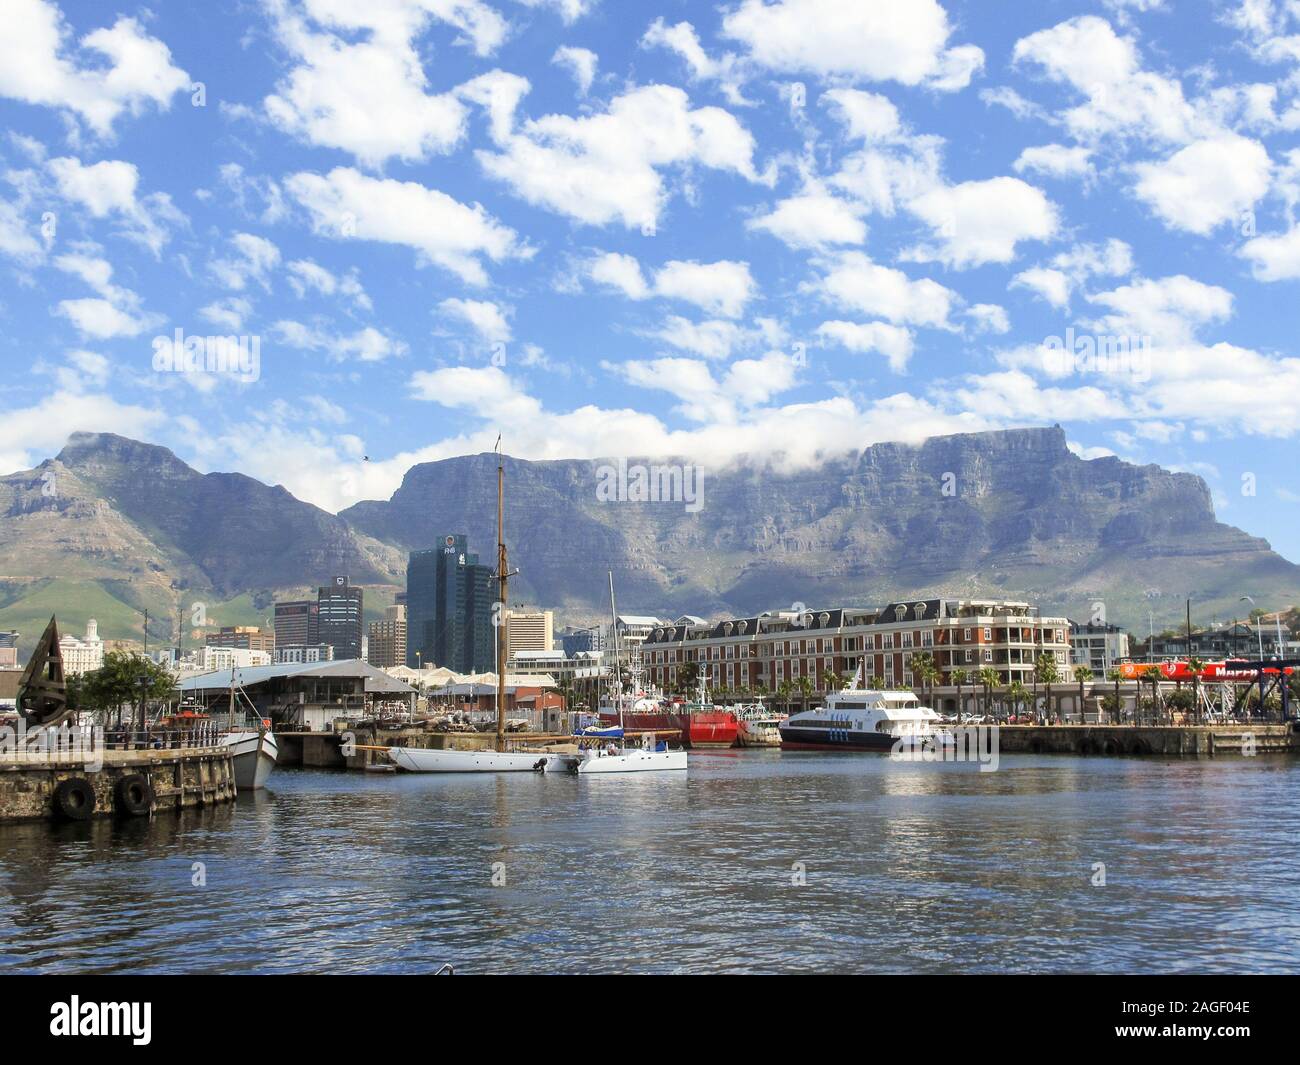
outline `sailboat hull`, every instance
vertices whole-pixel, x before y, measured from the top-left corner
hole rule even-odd
[[[264,788],[275,765],[278,752],[278,744],[273,734],[248,731],[229,733],[222,737],[223,745],[231,749],[233,768],[236,785],[239,791],[252,791]]]
[[[580,775],[658,771],[686,771],[688,756],[685,750],[655,751],[636,749],[623,749],[614,754],[591,751],[577,761],[576,772]]]
[[[469,750],[389,748],[387,752],[390,760],[400,769],[413,772],[527,772],[548,770],[552,761],[558,761],[557,756],[534,752],[500,752],[488,750]]]

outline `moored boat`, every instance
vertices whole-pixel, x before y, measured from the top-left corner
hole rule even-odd
[[[737,712],[737,742],[742,747],[780,747],[782,743],[780,732],[780,726],[787,716],[767,709],[760,703],[751,706],[741,707]]]
[[[268,728],[258,729],[238,729],[221,734],[220,743],[231,750],[233,770],[237,788],[240,792],[263,789],[275,765],[278,752],[278,744],[272,732]]]
[[[854,685],[828,695],[823,707],[793,714],[779,725],[782,749],[892,751],[899,742],[914,748],[951,746],[954,741],[951,733],[941,727],[940,714],[922,705],[911,691],[880,691],[856,687],[856,676]]]

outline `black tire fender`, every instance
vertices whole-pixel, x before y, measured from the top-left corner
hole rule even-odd
[[[129,774],[118,780],[114,790],[117,807],[121,813],[135,817],[150,815],[154,800],[154,791],[147,778],[141,774]]]
[[[56,812],[66,819],[79,821],[88,819],[93,815],[96,803],[95,792],[89,781],[82,777],[71,777],[59,782],[54,794],[54,804]]]

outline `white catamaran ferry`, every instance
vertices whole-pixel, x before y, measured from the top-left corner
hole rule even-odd
[[[892,690],[879,691],[851,686],[827,696],[824,707],[793,714],[779,725],[782,749],[863,750],[889,752],[900,739],[916,748],[931,746],[937,749],[954,744],[952,733],[939,725],[940,716],[930,708],[922,706],[913,692]]]

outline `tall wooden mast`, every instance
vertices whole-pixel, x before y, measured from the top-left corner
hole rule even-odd
[[[497,697],[496,748],[499,752],[505,750],[505,703],[507,642],[508,562],[503,530],[503,459],[498,449],[498,546],[497,573],[499,589],[499,606],[496,657],[497,685]]]

